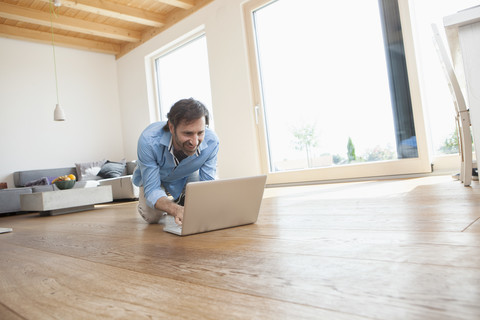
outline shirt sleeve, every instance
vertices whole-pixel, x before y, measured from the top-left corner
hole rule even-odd
[[[219,143],[220,142],[216,141],[216,144],[213,150],[205,163],[200,167],[199,172],[200,180],[202,181],[211,180],[215,180],[216,175],[217,161],[217,156],[219,148]]]
[[[138,158],[137,165],[140,170],[142,179],[142,184],[144,188],[144,192],[147,204],[150,208],[154,208],[156,202],[159,198],[167,196],[165,190],[161,186],[161,179],[160,170],[158,166],[156,158],[156,154],[151,146],[144,137],[140,137],[138,144],[137,153]]]

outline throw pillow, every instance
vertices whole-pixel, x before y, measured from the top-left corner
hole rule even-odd
[[[47,177],[48,181],[48,184],[51,185],[53,181],[58,177],[56,176],[49,176]]]
[[[101,169],[104,164],[105,164],[106,160],[100,160],[100,161],[81,163],[75,163],[77,173],[77,177],[78,181],[87,180],[98,180],[102,178],[96,175],[98,174],[98,173]]]
[[[37,186],[42,185],[48,185],[49,183],[48,179],[47,177],[43,177],[41,178],[36,180],[30,181],[25,184],[25,187]]]
[[[126,162],[115,162],[107,161],[102,167],[100,171],[96,174],[100,177],[105,179],[110,178],[120,177],[120,176],[124,175],[126,168]]]

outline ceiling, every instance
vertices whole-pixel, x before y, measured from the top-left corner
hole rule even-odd
[[[0,37],[4,37],[52,44],[52,25],[53,27],[53,37],[55,45],[112,54],[119,58],[135,48],[214,0],[60,0],[61,6],[55,7],[52,0],[0,0]]]

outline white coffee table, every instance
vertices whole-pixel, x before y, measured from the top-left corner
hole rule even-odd
[[[40,212],[40,215],[55,215],[75,212],[93,209],[95,204],[105,203],[113,201],[112,190],[111,186],[98,186],[100,187],[82,188],[76,188],[65,190],[43,192],[39,192],[30,194],[24,194],[20,195],[21,211],[36,211]]]

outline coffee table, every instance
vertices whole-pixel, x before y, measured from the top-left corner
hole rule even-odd
[[[103,186],[84,188],[75,188],[64,190],[41,192],[20,195],[20,203],[22,211],[38,211],[42,215],[56,215],[94,209],[94,205],[113,201],[112,190],[111,185]]]

